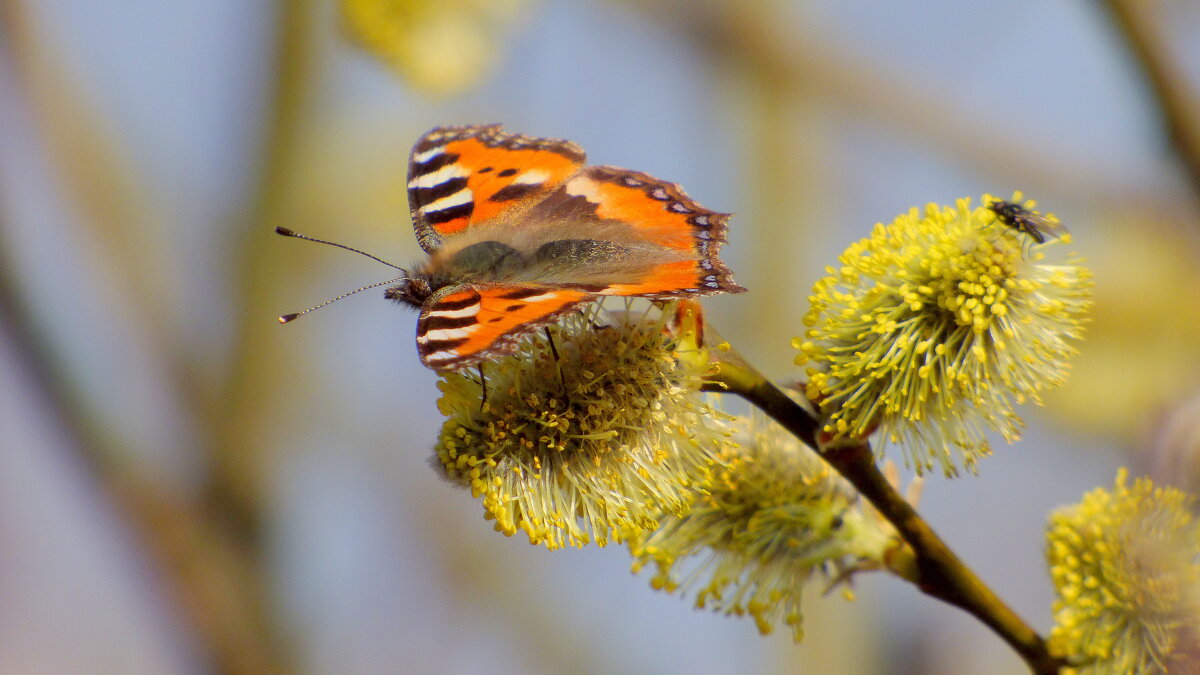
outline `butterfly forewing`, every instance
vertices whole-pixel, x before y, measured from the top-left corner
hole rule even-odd
[[[464,233],[468,228],[494,220],[503,214],[521,209],[538,200],[582,166],[586,155],[579,146],[566,140],[537,138],[504,132],[499,125],[436,128],[423,135],[414,146],[410,159],[408,184],[410,209],[418,241],[428,253],[440,248],[444,239]]]
[[[706,209],[693,200],[676,184],[660,180],[644,173],[604,166],[583,168],[531,210],[530,220],[563,223],[572,230],[594,233],[640,254],[642,263],[634,268],[629,266],[608,278],[608,287],[598,293],[608,295],[664,297],[743,291],[732,279],[732,274],[718,258],[720,245],[725,241],[725,224],[730,215]]]

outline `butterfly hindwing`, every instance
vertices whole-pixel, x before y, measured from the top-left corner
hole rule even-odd
[[[472,226],[495,220],[498,216],[517,212],[540,200],[580,168],[587,157],[581,147],[567,140],[534,137],[504,132],[499,125],[437,127],[421,137],[414,146],[410,157],[408,192],[413,225],[420,245],[430,254],[440,248],[444,239],[463,232]]]
[[[532,284],[478,284],[446,287],[431,296],[422,307],[417,328],[417,347],[423,364],[437,370],[456,369],[476,364],[488,358],[513,352],[520,338],[574,310],[580,304],[595,298],[592,294],[574,289]]]
[[[615,279],[597,294],[662,298],[745,291],[732,280],[732,273],[718,258],[720,246],[725,240],[726,223],[730,215],[709,210],[694,201],[677,185],[640,172],[605,166],[592,166],[580,170],[533,207],[529,215],[530,220],[568,223],[575,229],[605,232],[620,243],[640,249],[660,250],[662,260],[625,279]]]

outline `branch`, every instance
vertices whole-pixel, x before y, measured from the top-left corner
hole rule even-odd
[[[1106,0],[1105,4],[1111,13],[1116,26],[1123,36],[1147,79],[1162,116],[1166,131],[1182,161],[1196,195],[1200,198],[1200,102],[1187,90],[1187,78],[1171,57],[1168,40],[1159,27],[1161,23],[1155,10],[1162,4],[1141,0]]]
[[[312,34],[318,18],[316,4],[308,2],[275,2],[275,27],[272,84],[262,146],[258,149],[259,171],[250,202],[236,220],[243,240],[233,244],[233,299],[236,309],[235,337],[227,366],[228,378],[220,384],[220,403],[211,424],[216,431],[211,449],[213,469],[205,489],[205,500],[244,541],[262,545],[265,494],[272,459],[267,455],[275,429],[266,429],[269,419],[262,402],[278,399],[279,373],[284,370],[273,348],[278,326],[273,319],[278,310],[270,307],[272,289],[269,282],[277,276],[264,261],[271,259],[266,247],[278,244],[271,227],[287,220],[288,185],[299,162],[297,158],[313,91],[318,87],[318,42]]]
[[[1058,673],[1064,662],[1050,655],[1044,640],[971,571],[887,480],[875,463],[873,453],[868,443],[841,439],[827,445],[818,444],[818,420],[733,351],[720,353],[719,371],[711,378],[717,386],[707,390],[738,394],[765,412],[786,429],[811,447],[820,449],[820,455],[857,489],[896,529],[915,554],[917,587],[924,593],[965,610],[989,627],[1015,650],[1034,673],[1045,675]]]
[[[168,489],[137,469],[136,463],[120,460],[122,453],[106,423],[93,419],[88,402],[78,394],[53,347],[54,341],[38,332],[36,317],[20,293],[5,238],[7,225],[0,219],[0,342],[15,352],[26,373],[31,392],[68,440],[67,445],[79,456],[115,509],[119,512],[163,577],[167,593],[172,597],[214,671],[233,674],[288,673],[276,637],[258,612],[261,591],[269,587],[246,550],[230,539],[183,491]]]
[[[800,23],[780,12],[763,10],[759,3],[700,0],[625,0],[621,2],[668,29],[688,36],[705,52],[754,73],[765,74],[790,93],[814,95],[838,114],[857,115],[949,157],[997,180],[1065,194],[1076,200],[1109,204],[1139,210],[1158,218],[1179,221],[1192,215],[1175,207],[1180,191],[1155,180],[1132,179],[1123,167],[1104,166],[1087,153],[1072,153],[1053,143],[1053,136],[1031,134],[1029,126],[1013,119],[1011,115],[980,112],[945,94],[945,86],[899,64],[868,58],[825,26]],[[778,3],[762,3],[778,10]],[[1135,4],[1145,0],[1129,0],[1124,4]]]
[[[278,673],[294,671],[281,630],[270,613],[268,571],[262,563],[258,544],[229,529],[228,519],[182,490],[164,484],[127,458],[128,433],[122,440],[121,420],[102,420],[65,369],[54,340],[41,332],[36,309],[26,300],[11,260],[18,254],[6,245],[13,225],[0,215],[0,333],[24,366],[33,395],[68,438],[67,448],[77,453],[97,484],[136,537],[143,553],[161,573],[162,585],[190,629],[211,669],[224,673]],[[119,154],[108,150],[102,134],[89,124],[91,109],[76,96],[77,92],[36,21],[36,14],[22,0],[0,0],[0,65],[12,64],[16,106],[30,109],[38,139],[72,202],[82,205],[81,226],[99,228],[109,269],[124,279],[122,291],[137,299],[132,306],[162,307],[161,296],[130,271],[140,268],[129,261],[141,260],[129,222],[138,220],[136,181],[124,180]],[[159,322],[147,322],[154,364],[162,367],[196,414],[214,417],[192,356],[181,350],[180,341]]]

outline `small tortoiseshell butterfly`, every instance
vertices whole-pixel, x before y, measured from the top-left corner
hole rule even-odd
[[[501,125],[438,127],[419,138],[410,155],[408,193],[414,233],[429,257],[385,292],[385,297],[419,309],[416,345],[423,365],[438,371],[457,370],[515,351],[520,339],[588,302],[612,295],[659,300],[744,291],[718,257],[729,215],[710,211],[690,199],[679,186],[642,173],[608,166],[584,166],[585,152],[573,142],[503,132]]]
[[[1048,237],[1059,238],[1067,233],[1067,229],[1060,223],[1045,216],[1035,211],[1030,210],[1018,203],[1007,201],[991,201],[987,206],[1003,224],[1019,232],[1027,234],[1038,244],[1044,243]]]

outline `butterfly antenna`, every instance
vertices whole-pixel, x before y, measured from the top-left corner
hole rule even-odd
[[[319,239],[298,233],[284,227],[276,226],[274,231],[280,235],[332,246],[353,252],[369,258],[393,268],[408,273],[404,269],[399,266],[364,251],[342,244],[330,241]]]
[[[363,291],[394,283],[408,278],[403,276],[397,278],[370,284],[348,292],[311,307],[300,312],[281,315],[277,318],[278,322],[282,324],[288,323],[304,315],[337,301]]]

